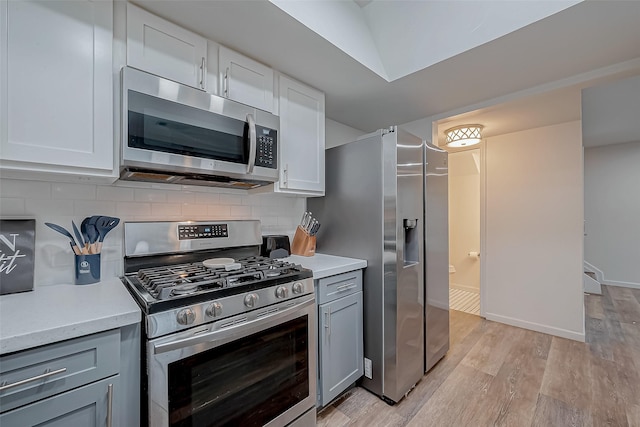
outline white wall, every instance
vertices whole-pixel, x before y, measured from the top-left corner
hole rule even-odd
[[[582,282],[583,244],[583,166],[581,124],[577,121],[493,137],[486,140],[486,196],[485,213],[486,229],[485,250],[482,254],[484,261],[483,301],[485,314],[488,319],[502,322],[576,340],[584,340],[584,315]]]
[[[640,288],[640,142],[629,143],[587,148],[584,150],[585,200],[585,260],[604,272],[605,283],[629,286]]]
[[[456,272],[450,275],[450,286],[478,293],[480,288],[480,259],[469,257],[469,252],[480,252],[480,193],[479,148],[455,153],[450,153],[448,157],[449,175],[449,262],[455,267]]]
[[[52,222],[63,226],[72,232],[71,221],[75,221],[78,226],[84,217],[94,215],[106,215],[119,217],[121,221],[160,220],[260,219],[263,234],[288,234],[291,238],[306,206],[306,199],[270,194],[251,195],[242,191],[189,186],[140,184],[127,182],[114,186],[56,183],[20,180],[0,179],[0,215],[3,219],[12,218],[36,218],[36,230],[35,287],[60,283],[73,283],[73,256],[67,239],[45,226],[44,222]],[[123,226],[119,225],[105,238],[101,260],[101,278],[121,276],[123,272]]]
[[[327,149],[353,141],[364,134],[366,133],[360,130],[330,119],[325,119],[325,145]]]

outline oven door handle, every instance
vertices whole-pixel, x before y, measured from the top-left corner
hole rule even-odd
[[[262,316],[224,328],[206,333],[202,333],[194,336],[165,343],[153,345],[154,354],[158,354],[189,347],[204,343],[211,343],[226,338],[238,329],[257,325],[261,326],[260,330],[267,328],[270,323],[277,323],[283,319],[304,308],[315,303],[315,298],[313,294],[311,297],[285,309],[266,315]]]

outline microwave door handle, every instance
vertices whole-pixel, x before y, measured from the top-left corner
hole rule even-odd
[[[252,114],[247,114],[246,118],[248,123],[249,129],[249,144],[250,142],[249,151],[249,156],[247,169],[247,173],[252,173],[255,165],[256,149],[257,144],[256,127],[254,118]]]

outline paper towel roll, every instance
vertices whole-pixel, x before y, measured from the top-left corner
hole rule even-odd
[[[468,255],[469,257],[476,258],[476,259],[479,258],[480,254],[481,253],[477,252],[471,251],[473,252],[469,252]]]

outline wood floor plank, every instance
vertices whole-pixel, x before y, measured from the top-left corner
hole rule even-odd
[[[533,427],[548,427],[552,426],[573,427],[590,427],[594,425],[590,414],[586,411],[572,406],[562,401],[540,394],[537,401],[535,413],[531,425]]]
[[[573,407],[588,408],[591,400],[590,391],[590,357],[587,344],[556,337],[553,337],[541,388],[541,393],[547,396],[564,402]]]
[[[609,337],[609,328],[606,322],[606,319],[600,319],[587,316],[585,320],[586,341],[592,353],[598,357],[608,360],[613,361],[613,354]]]
[[[324,410],[317,415],[317,419],[316,424],[317,427],[341,427],[349,425],[352,420],[348,417],[338,409],[332,406],[330,406]]]
[[[472,425],[471,418],[477,407],[481,407],[484,401],[488,387],[494,377],[474,368],[460,364],[451,374],[447,380],[441,385],[428,402],[409,422],[407,426],[457,426]]]
[[[627,344],[640,350],[640,323],[632,324],[621,323],[620,325]]]
[[[634,323],[640,323],[640,304],[633,295],[631,295],[624,299],[613,298],[613,304],[615,307],[618,314],[619,321],[621,322],[633,324]]]
[[[603,319],[605,316],[604,310],[602,306],[602,295],[597,295],[590,294],[585,296],[585,315],[594,318],[599,319]]]
[[[616,376],[615,380],[616,384],[616,389],[619,395],[624,401],[625,405],[640,403],[640,351],[622,344],[615,344],[613,348]]]
[[[532,421],[535,411],[537,398],[541,385],[546,365],[546,359],[538,357],[541,349],[535,337],[537,335],[545,335],[527,330],[520,340],[514,344],[504,363],[489,387],[485,404],[474,417],[477,426],[508,426],[529,425]]]
[[[493,322],[491,322],[486,332],[462,361],[461,363],[467,366],[475,368],[490,375],[495,376],[498,372],[511,348],[512,344],[523,336],[524,330],[516,327],[511,327]]]
[[[621,383],[617,365],[616,363],[593,356],[591,360],[590,385],[591,397],[591,402],[589,408],[593,417],[605,423],[604,425],[611,426],[627,427],[626,405],[623,388],[627,388]]]
[[[627,406],[627,415],[628,423],[630,427],[636,427],[640,426],[640,404],[635,404]]]

